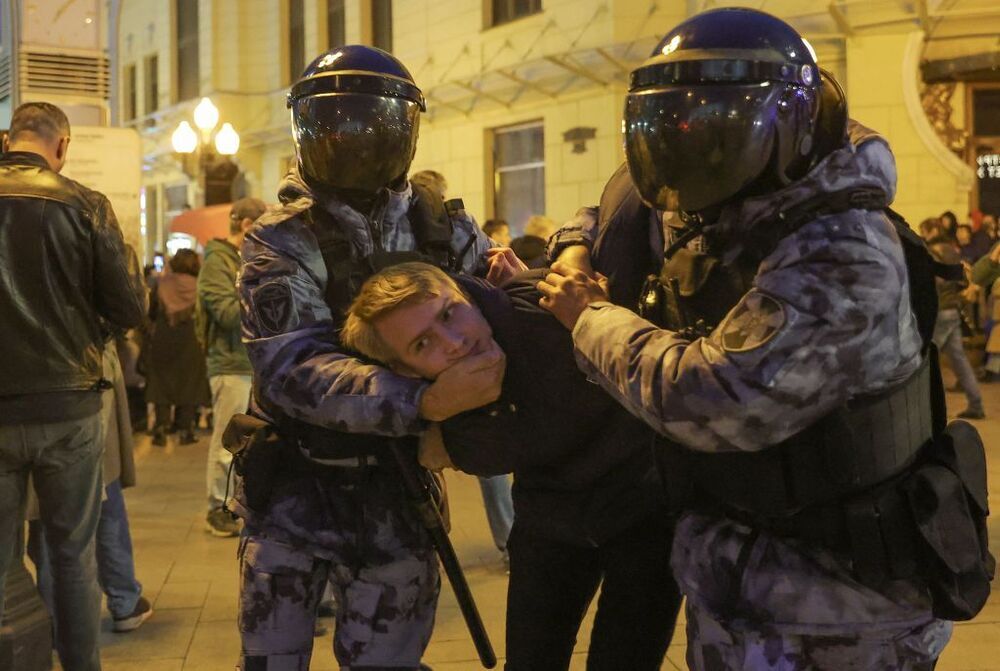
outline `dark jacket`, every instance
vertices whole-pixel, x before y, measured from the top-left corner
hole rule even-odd
[[[236,286],[236,280],[241,261],[238,250],[226,240],[214,239],[207,243],[202,267],[198,277],[198,293],[196,313],[196,328],[199,339],[206,352],[208,376],[225,375],[251,375],[252,371],[246,348],[241,339],[240,304]]]
[[[145,347],[146,377],[145,399],[150,403],[165,405],[209,405],[211,401],[205,358],[195,332],[194,309],[187,309],[169,319],[162,295],[163,284],[167,280],[161,280],[159,291],[153,292],[150,307],[151,331]]]
[[[988,254],[981,258],[973,265],[971,277],[972,282],[989,290],[997,279],[1000,279],[1000,265],[992,260]]]
[[[626,411],[580,372],[575,361],[570,333],[539,305],[535,283],[544,277],[545,271],[530,271],[515,278],[501,290],[471,277],[459,280],[493,328],[494,338],[507,355],[507,368],[500,400],[488,406],[459,415],[441,424],[446,448],[454,464],[463,471],[485,476],[514,472],[514,504],[517,523],[546,538],[590,547],[605,542],[663,505],[662,490],[652,458],[652,431]]]
[[[102,378],[103,321],[124,329],[139,325],[144,315],[145,290],[136,264],[130,269],[128,252],[108,198],[52,171],[43,157],[28,152],[9,152],[0,159],[0,350],[0,399],[9,402],[15,397],[93,389]]]
[[[936,278],[936,284],[938,296],[938,311],[953,310],[961,310],[962,304],[961,291],[966,283]],[[927,241],[928,250],[934,259],[940,263],[951,265],[959,264],[962,260],[957,245],[949,238],[945,236],[937,236]]]

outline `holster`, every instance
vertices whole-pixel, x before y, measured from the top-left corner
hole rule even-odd
[[[263,514],[267,509],[274,484],[274,478],[278,474],[286,447],[273,424],[243,413],[234,415],[225,429],[222,440],[224,448],[233,455],[233,468],[242,480],[244,504],[255,513]]]

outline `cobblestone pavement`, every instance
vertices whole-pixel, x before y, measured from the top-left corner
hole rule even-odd
[[[165,449],[152,447],[148,437],[139,437],[137,452],[139,486],[126,491],[139,579],[156,612],[142,628],[129,634],[113,634],[107,615],[103,624],[102,649],[104,671],[225,671],[233,668],[240,647],[235,624],[237,589],[236,539],[215,539],[204,530],[203,498],[207,436],[203,432],[197,445],[179,446],[173,436]],[[504,611],[507,577],[489,534],[478,486],[473,478],[452,472],[447,476],[452,508],[452,537],[499,657],[504,655]],[[955,635],[937,667],[938,671],[1000,671],[1000,589],[975,621],[957,626]],[[434,635],[424,660],[437,671],[470,671],[480,667],[451,591],[444,587]],[[986,439],[990,461],[991,507],[1000,510],[1000,383],[983,387],[989,419],[978,423]],[[312,671],[332,671],[338,668],[331,651],[330,634],[316,639]],[[683,618],[662,669],[684,669]],[[572,669],[584,669],[592,612],[581,631]],[[995,514],[991,521],[993,552],[1000,557],[1000,514]],[[964,407],[962,398],[949,393],[949,407],[956,411]]]

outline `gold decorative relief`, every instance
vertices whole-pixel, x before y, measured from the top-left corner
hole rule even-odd
[[[954,82],[924,84],[921,89],[921,105],[934,131],[944,145],[960,158],[964,158],[969,134],[964,130],[956,127],[952,122],[952,114],[953,110],[951,101],[957,86]]]

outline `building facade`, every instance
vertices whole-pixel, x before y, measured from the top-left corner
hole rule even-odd
[[[290,83],[311,59],[333,45],[362,42],[388,49],[406,64],[429,101],[412,170],[430,168],[442,172],[449,181],[449,196],[461,196],[478,219],[506,217],[516,233],[530,214],[543,214],[562,222],[580,206],[597,202],[606,179],[622,161],[621,115],[629,70],[642,61],[665,31],[689,15],[713,5],[709,0],[116,0],[116,68],[118,97],[113,113],[120,124],[137,128],[144,140],[147,229],[161,241],[173,214],[203,202],[202,193],[171,149],[170,135],[203,96],[209,96],[242,138],[235,161],[241,172],[241,190],[274,202],[279,181],[294,156],[285,97]],[[960,81],[951,85],[947,96],[929,94],[920,71],[936,32],[950,25],[959,35],[1000,23],[1000,6],[968,0],[914,3],[913,7],[842,0],[821,7],[807,0],[769,0],[762,8],[790,21],[813,43],[821,65],[834,73],[846,89],[852,116],[888,136],[898,160],[899,188],[894,207],[912,222],[951,209],[962,218],[977,202],[976,151],[968,142],[970,88]],[[948,141],[955,133],[967,139],[960,148]]]

